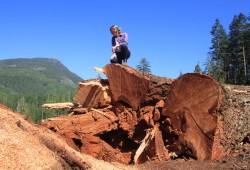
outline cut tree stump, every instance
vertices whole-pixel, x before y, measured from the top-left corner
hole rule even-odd
[[[171,84],[172,88],[171,87],[170,93],[165,100],[165,104],[163,108],[163,115],[171,118],[172,127],[176,134],[179,134],[179,142],[190,149],[192,152],[193,156],[200,160],[207,160],[211,159],[213,143],[215,132],[217,125],[217,116],[214,115],[214,112],[219,108],[221,101],[222,97],[221,93],[221,89],[218,83],[211,77],[203,74],[195,73],[190,73],[184,75],[180,77]]]
[[[131,68],[130,67],[119,64],[107,64],[103,69],[109,81],[109,86],[112,93],[112,99],[115,101],[113,102],[122,101],[128,104],[133,108],[135,109],[139,109],[140,105],[145,99],[146,94],[149,88],[149,80],[141,74],[136,70]]]

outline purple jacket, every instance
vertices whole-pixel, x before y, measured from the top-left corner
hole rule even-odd
[[[128,34],[126,33],[120,33],[119,37],[117,37],[117,38],[113,36],[112,39],[112,46],[117,46],[124,45],[128,46]]]

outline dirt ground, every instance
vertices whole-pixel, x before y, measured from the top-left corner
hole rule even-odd
[[[4,106],[0,104],[0,169],[33,169],[54,169],[80,169],[75,167],[70,166],[63,160],[61,155],[47,148],[38,138],[35,133],[31,133],[20,128],[19,125],[20,121],[24,122],[24,118],[20,114],[12,112],[11,110]],[[143,169],[147,170],[152,169],[158,170],[159,169],[177,169],[175,170],[184,169],[188,170],[203,169],[246,169],[244,170],[250,169],[250,131],[247,136],[241,141],[236,142],[239,138],[232,136],[228,138],[228,142],[234,142],[233,148],[231,152],[225,158],[218,160],[201,161],[191,160],[186,160],[185,157],[174,160],[166,161],[149,161],[146,163],[138,165],[128,166],[125,168],[116,168],[119,169]],[[242,91],[250,92],[250,87],[238,87],[241,91],[239,91],[239,99],[233,99],[231,104],[235,101],[239,100],[244,101],[248,108],[249,100],[249,96],[242,93]],[[32,124],[31,122],[25,121],[27,124],[38,127],[39,125]],[[243,121],[248,121],[250,119],[242,118],[243,125],[246,123]],[[233,121],[232,123],[232,127],[234,126]],[[230,119],[232,121],[235,119]],[[240,131],[237,133],[241,133]]]
[[[152,170],[150,169],[161,170],[165,169],[174,170],[184,170],[182,169],[189,170],[206,170],[210,169],[215,170],[236,169],[246,170],[250,169],[250,153],[248,152],[249,153],[244,153],[234,157],[230,157],[224,158],[220,160],[200,161],[191,160],[187,161],[183,160],[174,160],[163,162],[164,161],[158,162],[151,162],[140,165],[138,168],[144,170]]]
[[[60,159],[57,155],[42,144],[39,141],[35,134],[31,134],[24,131],[17,126],[18,122],[23,118],[19,115],[14,113],[10,110],[4,106],[0,106],[0,169],[63,169],[63,166],[61,164]]]

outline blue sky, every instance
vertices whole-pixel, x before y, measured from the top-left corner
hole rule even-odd
[[[71,71],[77,74],[85,80],[98,77],[93,67],[103,67],[108,64],[111,54],[111,35],[109,31],[110,26],[115,24],[121,27],[123,31],[128,33],[129,37],[129,47],[132,54],[129,60],[128,65],[134,68],[139,64],[141,58],[146,58],[150,63],[152,74],[159,76],[171,78],[177,78],[181,73],[193,72],[195,65],[199,62],[202,68],[207,56],[211,42],[212,37],[210,31],[217,17],[227,31],[233,17],[241,12],[249,17],[250,13],[250,0],[126,0],[122,1],[112,0],[0,0],[0,60],[4,59],[19,58],[33,58],[38,57],[58,59]]]

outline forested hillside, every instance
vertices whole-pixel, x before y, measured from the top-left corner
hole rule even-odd
[[[205,64],[206,68],[205,69],[205,73],[212,75],[216,80],[222,83],[232,84],[249,85],[250,83],[250,15],[248,16],[241,13],[239,15],[235,15],[232,20],[231,24],[229,26],[229,33],[227,33],[223,26],[217,18],[212,28],[211,32],[212,38],[211,42],[212,44],[209,51],[207,60]]]
[[[61,62],[55,59],[41,58],[34,58],[32,59],[16,59],[0,60],[0,103],[5,105],[16,111],[26,115],[33,121],[39,121],[40,119],[53,116],[53,111],[44,110],[41,106],[43,103],[72,101],[72,100],[77,88],[77,84],[81,81],[81,78],[67,69]]]

